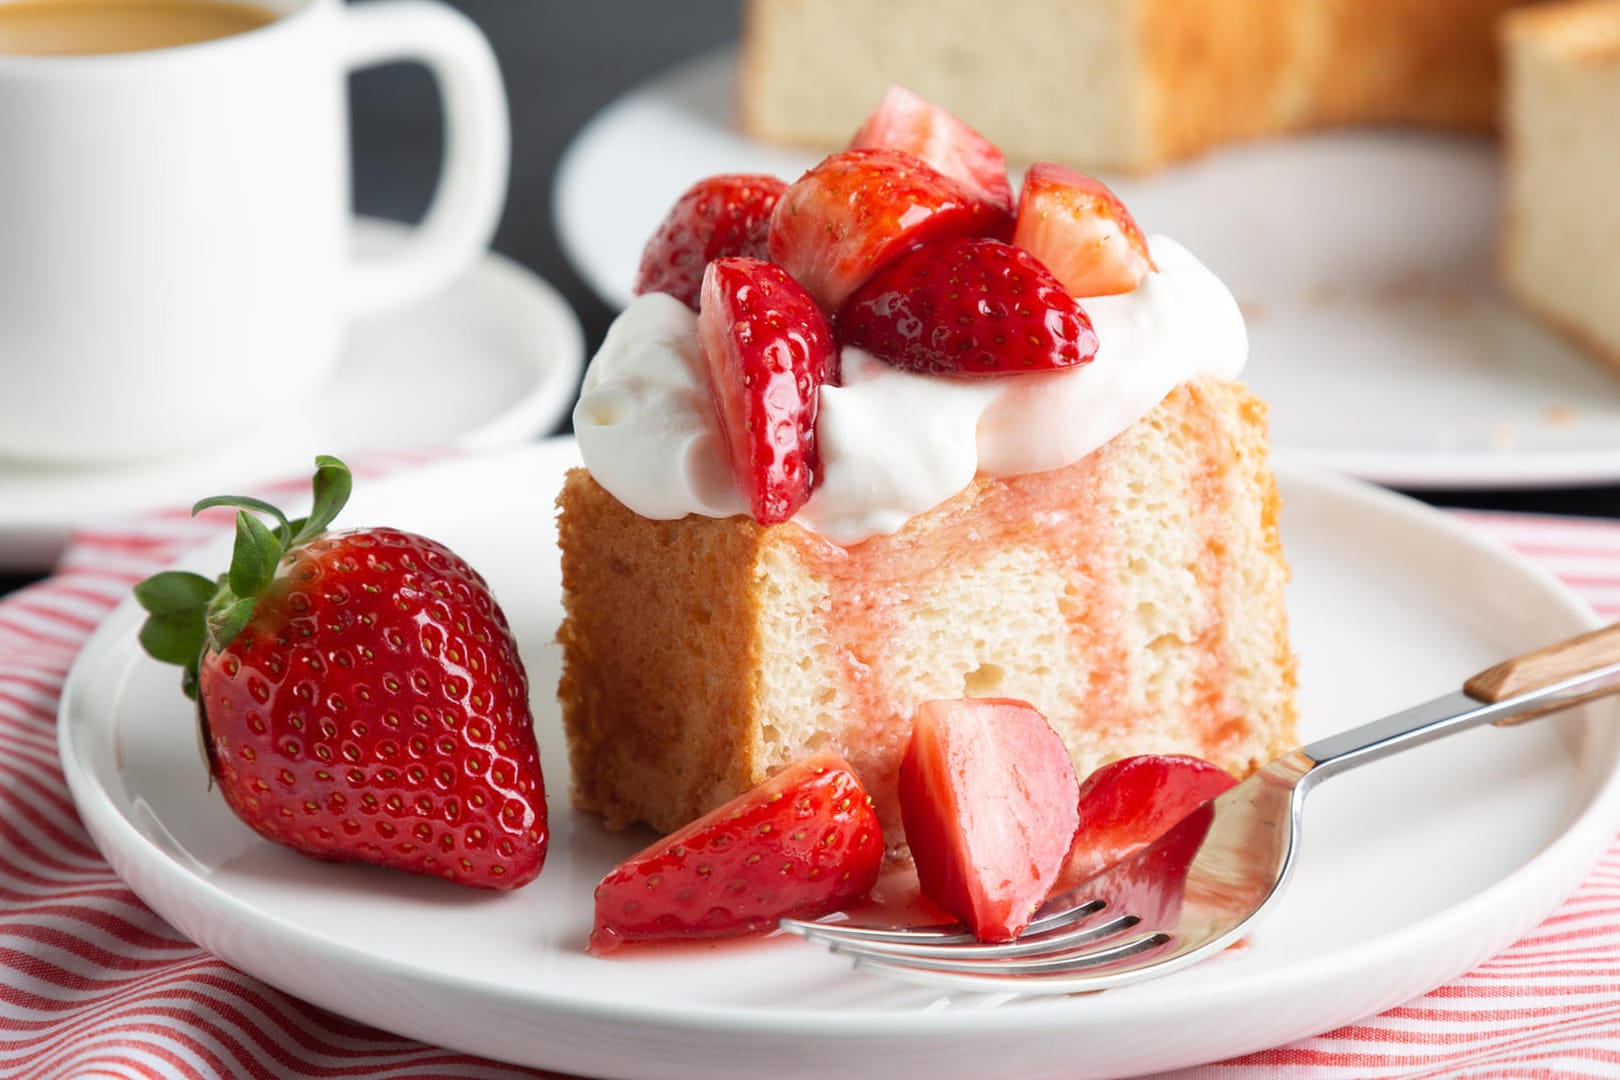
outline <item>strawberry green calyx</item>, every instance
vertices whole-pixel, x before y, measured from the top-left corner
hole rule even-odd
[[[196,699],[198,667],[205,651],[223,651],[247,625],[257,601],[271,583],[285,554],[323,533],[345,505],[352,491],[352,475],[344,463],[333,456],[319,455],[312,483],[314,498],[309,516],[290,521],[278,507],[248,496],[215,496],[198,501],[192,508],[193,515],[215,506],[237,507],[235,541],[229,570],[214,580],[188,571],[163,571],[140,582],[134,589],[135,599],[148,614],[138,636],[143,647],[153,658],[183,667],[183,688],[188,697]],[[256,515],[266,515],[273,527]]]

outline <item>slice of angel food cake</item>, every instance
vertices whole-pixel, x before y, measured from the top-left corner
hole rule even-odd
[[[1265,406],[1238,381],[1248,346],[1239,306],[1217,277],[1171,238],[1145,235],[1105,185],[1057,164],[1031,166],[1015,201],[1001,153],[951,115],[896,88],[851,143],[790,184],[768,176],[712,176],[686,192],[647,247],[637,292],[591,363],[573,421],[585,467],[572,470],[558,499],[565,610],[560,698],[570,755],[573,804],[617,827],[643,822],[667,833],[819,751],[842,756],[872,799],[891,856],[905,854],[896,779],[920,704],[989,697],[1031,703],[1060,735],[1081,778],[1106,762],[1140,754],[1193,754],[1242,777],[1293,745],[1295,664],[1286,629],[1278,496],[1269,464]]]

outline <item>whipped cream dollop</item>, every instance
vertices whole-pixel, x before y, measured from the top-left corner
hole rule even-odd
[[[1064,467],[1089,454],[1142,417],[1179,384],[1202,375],[1236,378],[1247,359],[1247,335],[1238,305],[1225,285],[1187,250],[1167,237],[1153,236],[1148,243],[1158,267],[1133,293],[1080,300],[1098,335],[1098,352],[1090,364],[1054,372],[969,380],[903,372],[852,346],[841,350],[841,385],[821,387],[816,434],[823,479],[793,520],[843,546],[895,530],[959,492],[978,474],[1007,477]],[[596,481],[638,515],[673,520],[694,513],[720,518],[748,511],[748,502],[732,477],[701,353],[695,312],[668,295],[639,296],[615,321],[587,371],[572,421],[583,459]]]

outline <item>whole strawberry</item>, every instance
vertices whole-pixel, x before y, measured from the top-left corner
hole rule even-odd
[[[543,781],[529,708],[527,677],[504,616],[482,578],[452,551],[433,540],[389,528],[325,533],[349,496],[352,478],[342,461],[318,457],[312,514],[295,522],[259,499],[229,496],[205,499],[193,507],[237,506],[236,541],[230,571],[215,581],[181,570],[159,573],[135,587],[138,602],[149,612],[140,640],[153,657],[185,667],[184,689],[195,698],[210,770],[226,802],[243,821],[267,839],[320,858],[366,862],[480,887],[508,890],[533,880],[543,865],[548,837]]]

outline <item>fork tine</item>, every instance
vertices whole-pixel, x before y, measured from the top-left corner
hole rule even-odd
[[[811,921],[786,918],[779,921],[780,928],[802,936],[811,941],[830,945],[846,943],[857,945],[867,943],[878,944],[966,947],[977,945],[976,939],[959,924],[938,924],[915,926],[870,926],[854,923]],[[1031,923],[1024,932],[1023,938],[1034,937],[1083,922],[1104,909],[1105,905],[1101,900],[1089,900],[1053,911],[1051,901],[1041,909],[1049,912]]]
[[[852,941],[806,935],[813,940],[822,940],[832,952],[856,956],[982,959],[1044,956],[1071,952],[1082,945],[1093,945],[1118,936],[1136,926],[1140,919],[1132,915],[1121,915],[1093,926],[1088,919],[1036,935],[1024,935],[1011,942],[995,943],[970,942],[955,944],[932,941]]]
[[[1039,934],[1061,926],[1069,925],[1101,910],[1107,906],[1104,900],[1078,889],[1046,900],[1036,911],[1035,916],[1024,930],[1024,934]]]
[[[800,935],[811,941],[827,944],[843,942],[900,943],[925,942],[935,945],[966,945],[977,940],[958,924],[947,924],[908,926],[869,926],[858,924],[830,923],[784,918],[779,921],[779,928]]]
[[[935,976],[939,981],[953,981],[963,978],[1005,978],[1011,988],[1026,992],[1035,987],[1041,976],[1056,978],[1083,974],[1094,969],[1134,959],[1167,943],[1171,938],[1162,932],[1152,931],[1135,935],[1111,945],[1048,956],[985,959],[915,956],[898,956],[873,952],[851,953],[856,967],[877,970],[899,975]]]

